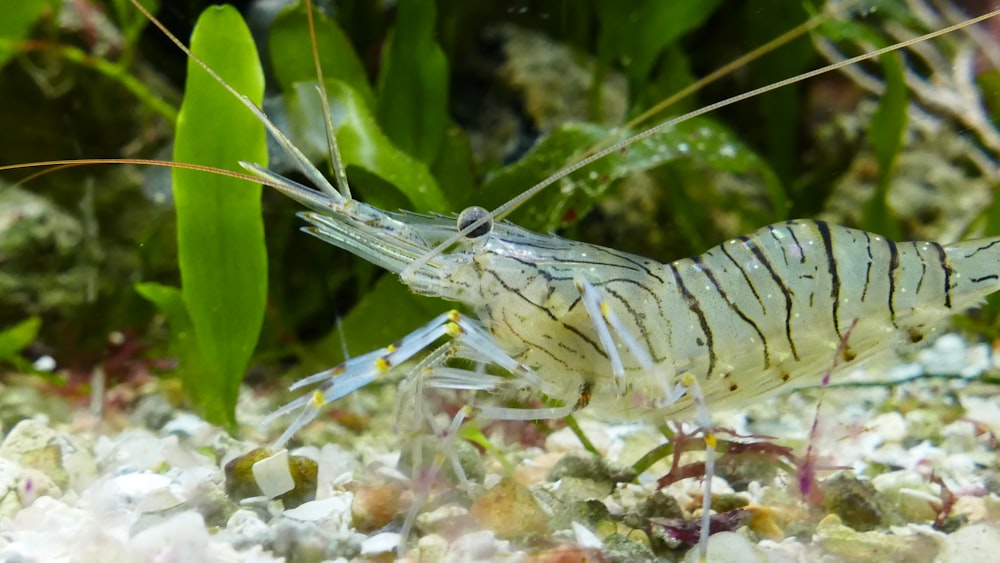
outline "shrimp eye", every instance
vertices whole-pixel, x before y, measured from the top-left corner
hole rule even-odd
[[[482,207],[474,206],[465,209],[460,214],[458,218],[457,224],[459,231],[461,231],[480,220],[486,217],[486,220],[465,235],[469,239],[474,239],[479,238],[487,234],[492,230],[493,224],[493,220],[488,211]]]

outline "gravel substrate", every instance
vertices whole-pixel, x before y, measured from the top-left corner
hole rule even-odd
[[[0,447],[0,561],[248,561],[392,560],[404,514],[415,499],[430,491],[404,553],[411,560],[597,561],[696,560],[681,540],[700,502],[701,478],[683,479],[657,490],[657,481],[670,471],[670,459],[660,461],[636,478],[629,466],[664,440],[661,433],[642,424],[610,425],[581,418],[581,427],[602,456],[591,457],[568,427],[541,434],[532,425],[485,426],[497,451],[485,452],[456,440],[435,485],[411,485],[408,469],[399,469],[399,435],[393,432],[391,387],[360,394],[335,411],[340,426],[327,419],[303,431],[301,439],[312,445],[292,450],[294,480],[283,457],[261,464],[245,456],[273,437],[259,426],[274,400],[245,391],[238,411],[245,439],[239,440],[189,414],[170,407],[154,384],[124,408],[106,409],[100,418],[83,407],[76,412],[42,388],[22,382],[0,390],[4,438]],[[742,436],[767,435],[773,439],[752,441],[741,456],[724,453],[733,438],[721,432],[720,465],[713,487],[719,532],[711,537],[712,561],[990,561],[1000,550],[1000,484],[997,461],[1000,410],[993,386],[978,376],[997,370],[991,349],[947,335],[910,362],[853,374],[827,389],[805,391],[715,416],[719,426]],[[470,482],[456,480],[450,459],[458,459]],[[698,461],[697,451],[680,458],[681,466]],[[433,458],[436,443],[429,439],[424,458]],[[874,381],[911,381],[898,385],[870,384]],[[370,419],[344,414],[366,412]]]

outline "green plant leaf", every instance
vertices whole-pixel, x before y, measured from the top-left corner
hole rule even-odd
[[[745,139],[751,143],[759,143],[764,157],[782,180],[791,183],[801,165],[802,126],[799,119],[806,96],[802,84],[792,84],[760,96],[752,102],[756,109],[756,122],[767,125],[753,129],[752,137]],[[772,52],[748,65],[747,74],[752,77],[751,86],[761,87],[810,69],[816,64],[816,54],[807,35],[802,35],[782,48]],[[787,31],[805,23],[810,16],[806,11],[796,6],[791,6],[777,15],[760,10],[754,3],[745,3],[742,7],[747,28],[746,35],[749,45],[763,45]],[[815,194],[804,194],[813,198]]]
[[[25,40],[36,23],[46,11],[57,11],[60,3],[53,0],[18,0],[3,3],[3,15],[0,19],[0,69],[17,53],[16,44]]]
[[[31,344],[36,340],[41,324],[41,317],[32,316],[10,327],[0,331],[0,362],[7,362],[12,363],[20,369],[27,367],[25,361],[18,356],[19,352]]]
[[[397,25],[389,40],[379,75],[377,113],[378,121],[395,145],[430,166],[439,154],[449,122],[447,114],[448,98],[448,62],[443,52],[434,39],[435,5],[433,0],[408,0],[398,4]]]
[[[466,207],[474,202],[478,192],[478,182],[475,175],[474,158],[468,136],[458,126],[452,126],[447,131],[444,138],[442,148],[437,159],[432,166],[432,172],[447,200],[450,205],[450,211],[457,211]]]
[[[335,80],[326,80],[326,88],[330,103],[338,142],[345,165],[358,166],[396,187],[412,202],[414,209],[423,212],[446,212],[451,210],[440,188],[425,164],[399,149],[385,136],[357,93],[345,83]],[[326,154],[326,135],[315,82],[296,82],[291,93],[286,93],[287,110],[292,135],[296,143],[307,155]]]
[[[170,347],[179,360],[181,370],[194,369],[193,374],[197,375],[197,367],[199,363],[199,352],[192,322],[186,307],[181,290],[177,288],[152,282],[141,282],[134,285],[135,291],[141,296],[155,305],[164,316],[171,330],[171,338]]]
[[[902,62],[898,53],[888,53],[880,58],[884,73],[886,88],[877,110],[870,123],[867,133],[880,167],[880,173],[891,174],[900,151],[903,145],[903,134],[906,130],[908,97]]]
[[[907,125],[907,116],[908,96],[903,66],[899,53],[888,53],[880,57],[885,77],[885,92],[867,130],[867,136],[875,154],[879,167],[879,179],[875,193],[865,206],[863,217],[864,228],[873,230],[891,238],[900,238],[900,226],[888,204],[888,193],[895,168],[895,164],[903,145],[903,138]]]
[[[199,411],[211,422],[233,429],[235,424],[234,410],[238,389],[261,328],[266,300],[267,268],[260,200],[262,187],[222,176],[175,169],[172,176],[178,223],[178,250],[181,272],[183,300],[191,320],[200,353],[200,366],[185,366],[187,390]],[[245,159],[265,166],[267,157],[263,125],[193,61],[189,61],[185,94],[178,120],[174,152],[175,161],[239,170],[238,162]],[[233,7],[210,7],[203,12],[194,29],[190,48],[231,85],[259,105],[263,94],[263,75],[252,39],[238,12]]]
[[[522,226],[541,232],[568,226],[589,212],[594,203],[610,186],[612,182],[633,173],[647,171],[668,162],[680,159],[689,159],[715,170],[757,176],[765,184],[771,200],[772,220],[782,219],[787,211],[785,191],[770,167],[724,127],[711,119],[702,117],[686,121],[632,145],[628,150],[609,155],[543,191],[514,214],[512,220]],[[573,160],[585,151],[619,132],[609,127],[591,124],[569,124],[560,127],[540,142],[520,161],[501,170],[487,181],[481,192],[484,206],[495,207],[547,177]]]
[[[641,85],[645,83],[655,62],[663,50],[685,34],[701,25],[718,7],[720,0],[634,0],[623,2],[619,0],[599,0],[595,6],[600,24],[598,39],[598,54],[604,66],[616,60],[622,63],[629,78],[631,94],[634,100],[641,91]]]
[[[310,81],[314,83],[317,79],[311,44],[309,37],[308,20],[305,4],[300,3],[281,12],[276,18],[269,30],[268,49],[276,78],[283,92],[292,92],[295,82]],[[327,18],[318,11],[314,11],[314,19],[317,47],[324,79],[335,79],[348,84],[370,110],[375,107],[375,99],[363,66],[349,40],[334,20]]]

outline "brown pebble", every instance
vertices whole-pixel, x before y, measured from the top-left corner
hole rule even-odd
[[[367,483],[359,485],[355,491],[351,506],[352,524],[360,532],[369,533],[382,528],[391,522],[398,514],[406,509],[402,504],[403,488],[397,483]]]
[[[529,489],[510,478],[506,478],[497,485],[476,499],[470,509],[470,514],[477,524],[483,528],[494,532],[500,539],[521,539],[541,535],[548,532],[548,518]]]

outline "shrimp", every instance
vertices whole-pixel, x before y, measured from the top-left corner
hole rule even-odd
[[[508,420],[559,419],[585,407],[593,415],[612,420],[663,420],[694,416],[703,431],[707,450],[706,474],[712,475],[714,437],[707,405],[723,409],[818,382],[820,377],[859,364],[883,352],[923,341],[943,320],[978,303],[1000,288],[1000,237],[944,245],[934,242],[899,243],[872,233],[810,220],[785,221],[718,245],[699,256],[665,264],[637,255],[530,231],[494,218],[500,213],[472,206],[453,218],[384,211],[350,198],[319,178],[317,191],[251,163],[242,166],[311,211],[302,213],[305,233],[355,254],[397,275],[414,293],[459,302],[474,312],[471,317],[454,310],[440,315],[398,341],[296,382],[291,390],[317,385],[313,390],[273,412],[270,419],[299,413],[273,446],[280,449],[325,406],[365,386],[426,351],[430,354],[411,373],[421,387],[499,393],[528,390],[542,395],[556,406],[515,408],[489,405],[462,408],[449,427],[449,436],[468,417]],[[710,479],[705,480],[701,533],[703,558],[709,533]],[[452,366],[454,358],[501,368],[504,377]],[[617,144],[591,158],[600,158],[619,148]],[[634,143],[649,131],[622,143]],[[289,153],[295,149],[278,137]]]
[[[326,406],[398,370],[405,370],[416,412],[433,423],[433,414],[418,404],[423,389],[443,389],[504,395],[528,392],[545,399],[545,406],[520,408],[488,403],[463,407],[446,430],[451,435],[468,418],[523,420],[562,418],[582,409],[605,419],[661,421],[694,417],[705,437],[707,475],[711,475],[714,438],[708,409],[732,408],[780,392],[816,383],[833,365],[845,370],[886,351],[925,340],[948,317],[977,304],[1000,287],[1000,237],[943,245],[933,242],[897,242],[875,234],[812,220],[783,221],[723,243],[696,257],[664,263],[633,254],[524,229],[501,219],[510,209],[560,178],[679,122],[673,119],[604,149],[529,190],[513,204],[494,211],[471,206],[454,217],[387,211],[351,197],[335,146],[332,150],[336,182],[331,183],[256,106],[235,94],[259,118],[314,187],[310,187],[250,162],[240,164],[267,184],[310,210],[301,214],[305,232],[398,275],[413,292],[461,303],[472,313],[450,310],[392,343],[295,382],[291,390],[314,388],[272,413],[269,422],[293,413],[297,416],[273,444],[280,450]],[[706,479],[701,537],[703,550],[707,536],[711,479]]]

